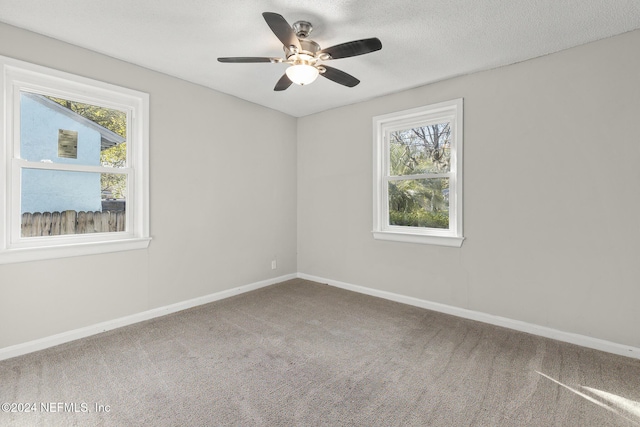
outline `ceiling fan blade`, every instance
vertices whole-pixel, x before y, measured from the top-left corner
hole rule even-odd
[[[283,44],[286,47],[295,46],[299,51],[301,48],[299,41],[292,28],[284,17],[276,13],[268,12],[263,12],[263,16],[266,22],[273,32]]]
[[[259,57],[222,57],[217,60],[223,63],[274,63],[281,62],[281,58]]]
[[[353,87],[359,84],[360,82],[358,79],[347,73],[332,67],[321,65],[327,70],[319,75],[321,75],[335,82],[348,87]]]
[[[381,41],[377,38],[371,38],[343,43],[327,48],[323,49],[318,53],[325,53],[330,55],[331,59],[337,59],[350,57],[373,52],[381,49],[382,47]]]
[[[288,77],[286,73],[279,79],[279,80],[275,86],[273,91],[282,91],[287,89],[293,83]]]

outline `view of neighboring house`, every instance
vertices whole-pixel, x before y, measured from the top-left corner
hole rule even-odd
[[[100,165],[100,152],[125,141],[123,137],[85,118],[42,95],[21,92],[20,157],[27,160],[49,163],[87,165]],[[101,211],[101,177],[99,173],[27,169],[23,171],[22,177],[21,212],[50,212],[70,210],[81,211]]]

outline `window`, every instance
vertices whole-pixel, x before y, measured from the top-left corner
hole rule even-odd
[[[374,117],[374,201],[373,236],[377,239],[460,247],[464,238],[462,232],[462,145],[463,99],[459,99],[409,110]]]
[[[0,107],[4,122],[0,155],[0,173],[3,178],[0,185],[0,263],[16,262],[146,248],[149,244],[148,207],[148,94],[7,58],[0,57],[4,102]]]

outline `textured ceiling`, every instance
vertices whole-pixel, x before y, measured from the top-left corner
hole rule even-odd
[[[0,0],[0,21],[36,32],[215,89],[298,117],[460,75],[517,62],[640,28],[640,0],[396,0],[274,0],[268,1],[246,0],[223,1],[215,0],[111,0],[107,2],[88,0]],[[215,59],[222,56],[282,56],[282,46],[266,24],[261,14],[266,11],[275,12],[284,16],[290,24],[298,20],[310,21],[314,28],[310,37],[324,47],[362,38],[378,37],[384,46],[381,51],[356,57],[331,61],[330,65],[361,79],[359,86],[348,88],[322,78],[307,86],[292,86],[284,92],[274,92],[273,87],[285,70],[285,64],[222,64]]]

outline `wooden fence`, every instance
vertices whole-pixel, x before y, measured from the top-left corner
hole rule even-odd
[[[114,212],[114,211],[79,212],[68,210],[63,212],[27,213],[22,213],[21,237],[50,236],[72,234],[80,234],[102,232],[116,232],[125,230],[125,211]]]

